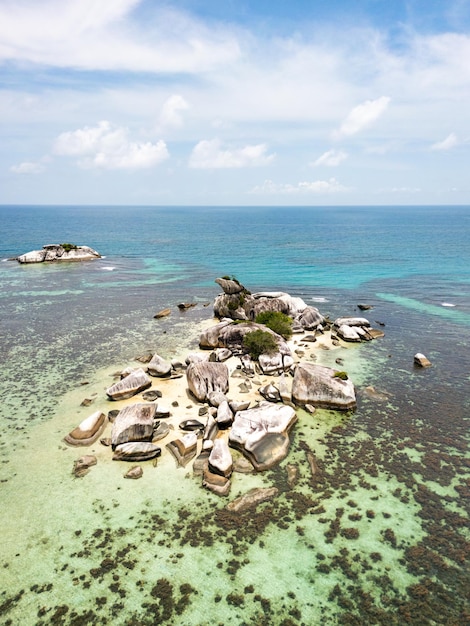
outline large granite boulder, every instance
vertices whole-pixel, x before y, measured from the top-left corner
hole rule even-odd
[[[253,321],[259,313],[273,311],[281,312],[289,316],[294,318],[308,306],[306,304],[301,297],[295,297],[283,292],[259,292],[252,295],[252,299],[248,301],[245,311],[247,308],[247,317]]]
[[[309,405],[336,410],[343,410],[354,409],[356,406],[356,398],[354,386],[351,380],[342,378],[335,369],[320,365],[308,363],[299,363],[295,370],[292,388],[292,398],[295,404],[302,406]]]
[[[204,361],[192,363],[187,368],[186,373],[189,390],[196,399],[201,402],[208,400],[208,397],[213,391],[225,393],[229,390],[229,372],[225,363]]]
[[[290,442],[288,434],[293,425],[297,420],[295,410],[289,406],[264,402],[257,407],[236,413],[233,425],[229,435],[229,445],[234,448],[240,450],[249,460],[257,471],[269,469],[285,458],[288,452]]]
[[[103,431],[106,425],[106,415],[100,411],[96,411],[80,423],[77,427],[64,437],[64,441],[71,446],[86,446],[90,445],[96,441]]]
[[[307,306],[295,317],[294,321],[294,325],[299,326],[304,330],[313,330],[321,326],[325,323],[325,318],[316,307],[311,306]]]
[[[246,291],[245,287],[240,283],[237,280],[224,278],[218,278],[214,281],[223,289],[224,294],[231,295],[237,294]]]
[[[80,261],[101,258],[101,256],[98,252],[87,246],[75,246],[68,244],[50,244],[43,246],[42,250],[35,250],[21,255],[17,257],[17,261],[22,264],[35,263],[58,261]]]
[[[149,375],[155,377],[166,377],[170,376],[172,368],[171,362],[167,361],[157,354],[154,354],[147,366],[147,370]]]
[[[145,372],[142,368],[139,368],[134,370],[126,376],[106,390],[106,393],[111,400],[120,400],[127,399],[146,389],[151,386],[152,382]]]
[[[156,405],[151,403],[138,403],[129,405],[120,410],[112,425],[111,440],[113,450],[118,445],[129,442],[145,441],[150,442],[153,436]]]

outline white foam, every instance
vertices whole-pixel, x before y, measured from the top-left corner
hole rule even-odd
[[[314,302],[328,302],[328,299],[324,297],[318,296],[317,297],[313,297],[310,299]]]
[[[450,303],[446,302],[442,302],[441,305],[441,306],[446,307],[454,307],[457,305]]]
[[[114,266],[103,266],[105,267],[101,267],[100,269],[108,271],[112,271],[116,269]]]

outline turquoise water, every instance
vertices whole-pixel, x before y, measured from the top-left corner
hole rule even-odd
[[[46,266],[21,266],[12,260],[0,262],[1,377],[0,504],[3,543],[0,564],[0,622],[7,624],[317,624],[469,624],[468,519],[469,456],[468,439],[470,363],[470,211],[469,207],[305,208],[0,207],[0,259],[7,259],[49,243],[70,242],[95,247],[105,258],[93,262]],[[141,481],[123,481],[123,464],[110,461],[109,451],[97,442],[90,450],[99,462],[82,480],[71,477],[72,462],[83,452],[65,447],[61,438],[96,408],[111,409],[103,394],[114,372],[148,349],[167,357],[197,349],[198,328],[212,315],[210,304],[219,291],[215,277],[233,274],[251,290],[285,290],[331,316],[357,314],[360,301],[374,306],[364,314],[382,325],[386,337],[363,346],[318,353],[318,360],[333,366],[339,354],[358,391],[358,410],[349,416],[320,410],[313,417],[300,412],[288,458],[276,469],[260,475],[236,475],[230,499],[255,486],[278,486],[279,497],[236,519],[225,511],[226,501],[205,491],[189,469],[179,469],[163,454],[156,467],[146,461]],[[417,351],[425,353],[434,365],[426,370],[414,370],[412,360]],[[300,479],[293,488],[287,484],[287,464],[297,465]],[[306,447],[314,452],[320,472],[312,477],[306,459]],[[169,305],[172,315],[156,322],[152,315]],[[192,301],[198,305],[182,313],[175,305]],[[379,400],[366,392],[370,385],[383,394]],[[80,405],[84,397],[93,399],[92,409]]]

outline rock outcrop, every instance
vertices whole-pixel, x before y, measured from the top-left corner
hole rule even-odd
[[[43,246],[42,250],[35,250],[21,255],[17,257],[17,261],[22,264],[49,262],[60,261],[82,261],[102,258],[98,252],[87,246],[77,246],[70,244],[49,244]]]
[[[356,398],[354,386],[350,378],[344,379],[338,370],[321,365],[306,363],[299,363],[295,370],[292,388],[292,398],[294,403],[300,406],[311,405],[318,407],[336,410],[343,410],[354,409],[356,406]]]

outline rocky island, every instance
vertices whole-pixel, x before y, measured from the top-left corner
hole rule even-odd
[[[113,450],[112,460],[139,462],[158,458],[162,453],[160,442],[166,439],[165,450],[172,455],[179,466],[185,467],[191,462],[194,474],[201,476],[204,487],[221,496],[229,495],[234,472],[260,472],[271,468],[288,456],[290,441],[289,434],[298,419],[298,408],[313,414],[318,407],[342,412],[356,409],[356,394],[353,382],[345,371],[315,363],[315,349],[329,350],[355,342],[369,341],[384,335],[383,331],[371,328],[369,321],[362,317],[340,317],[333,321],[328,319],[315,307],[309,306],[300,298],[281,292],[262,292],[253,294],[236,280],[225,277],[216,280],[223,292],[214,301],[214,320],[199,336],[200,352],[187,355],[184,361],[168,361],[156,353],[139,358],[139,366],[128,368],[121,373],[118,381],[105,390],[108,400],[123,404],[120,408],[108,412],[111,434],[100,441]],[[97,411],[64,438],[69,445],[88,445],[103,432],[103,415]],[[77,461],[77,475],[83,476],[85,459],[94,465],[95,457],[87,455]],[[142,467],[132,467],[125,477],[138,479],[142,474]],[[182,398],[189,404],[184,410],[180,403]],[[251,494],[252,501],[257,503],[257,494]],[[158,379],[158,389],[150,389]]]
[[[41,250],[34,250],[16,257],[16,259],[19,263],[24,264],[61,261],[82,261],[95,259],[102,257],[99,253],[93,249],[87,246],[79,246],[69,243],[64,243],[60,244],[48,244],[43,246]]]

